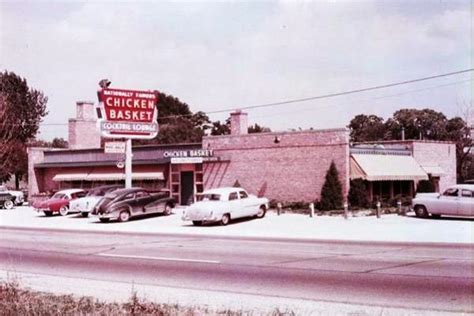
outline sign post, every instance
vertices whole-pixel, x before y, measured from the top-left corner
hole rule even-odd
[[[133,90],[115,89],[109,89],[107,85],[98,91],[99,106],[97,110],[98,116],[98,125],[104,138],[126,138],[125,151],[125,188],[132,188],[132,139],[150,139],[155,138],[158,132],[157,113],[157,96],[154,92]]]

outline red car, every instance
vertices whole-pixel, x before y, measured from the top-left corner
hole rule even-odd
[[[81,189],[69,189],[56,192],[52,197],[46,200],[37,202],[33,205],[34,209],[38,212],[43,212],[46,216],[50,216],[55,213],[59,213],[62,217],[68,215],[69,211],[69,202],[72,200],[84,197],[87,193]]]

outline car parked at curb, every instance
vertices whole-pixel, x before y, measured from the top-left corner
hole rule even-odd
[[[435,217],[440,217],[441,215],[462,216],[474,216],[474,184],[459,184],[447,188],[442,194],[438,193],[418,193],[412,201],[412,208],[415,212],[416,216],[425,218],[430,216]]]
[[[91,213],[97,204],[106,194],[122,188],[122,185],[107,185],[103,186],[100,186],[89,190],[86,196],[82,198],[77,199],[70,202],[70,208],[71,212],[81,213],[82,217],[88,217],[89,213]]]
[[[0,188],[0,192],[3,193],[8,193],[14,196],[15,197],[14,201],[14,205],[19,206],[23,204],[25,200],[24,197],[24,193],[21,191],[10,190],[5,186],[1,185]]]
[[[37,212],[43,212],[46,216],[50,216],[58,212],[61,216],[65,216],[71,213],[70,208],[70,202],[76,199],[84,197],[87,193],[81,189],[68,189],[66,190],[58,191],[50,198],[46,200],[36,202],[32,205]]]
[[[267,211],[269,202],[267,198],[261,198],[248,194],[245,189],[236,187],[228,187],[226,188],[219,188],[207,190],[202,193],[200,200],[187,208],[183,213],[182,219],[185,221],[191,221],[194,225],[199,226],[207,222],[219,222],[223,225],[227,225],[231,220],[244,217],[250,217],[254,216],[258,218],[263,218]]]
[[[136,187],[135,188],[121,189],[106,194],[96,206],[92,214],[98,216],[101,222],[107,222],[111,220],[117,220],[120,222],[125,222],[134,217],[152,214],[162,214],[167,215],[171,214],[175,204],[175,200],[169,197],[169,192],[152,192],[142,188]]]
[[[11,209],[14,207],[15,203],[14,204],[15,198],[16,197],[7,192],[0,192],[0,208]]]

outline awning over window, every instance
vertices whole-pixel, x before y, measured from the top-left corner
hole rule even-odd
[[[116,181],[125,180],[125,173],[90,173],[88,174],[58,174],[53,177],[53,181],[112,181]],[[163,172],[135,172],[131,174],[133,180],[165,180]]]
[[[57,174],[53,177],[53,181],[77,181],[84,180],[87,176],[87,174],[85,173],[78,173],[76,174]]]
[[[446,173],[443,168],[442,169],[439,165],[435,165],[421,164],[421,166],[426,173],[432,175],[430,176],[438,177],[446,174]]]
[[[415,160],[412,156],[398,155],[382,155],[360,154],[352,154],[350,161],[350,178],[353,179],[361,178],[370,181],[395,181],[412,180],[416,181],[423,180],[428,180],[428,175]]]

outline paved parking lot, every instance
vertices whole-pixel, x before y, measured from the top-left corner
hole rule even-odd
[[[176,208],[170,216],[157,216],[137,219],[124,223],[113,222],[107,223],[100,223],[97,217],[91,217],[85,218],[78,214],[72,214],[65,217],[59,216],[48,217],[36,212],[30,206],[21,206],[10,210],[0,209],[0,227],[13,227],[57,229],[117,232],[164,233],[195,234],[222,236],[231,236],[287,238],[337,240],[410,242],[474,243],[474,219],[460,218],[420,219],[413,216],[383,215],[379,220],[375,216],[359,217],[352,217],[346,220],[342,217],[318,216],[313,218],[303,215],[286,213],[279,216],[270,210],[264,219],[249,219],[233,222],[227,226],[221,226],[217,224],[198,227],[194,226],[189,222],[182,222],[181,217],[183,209]]]

